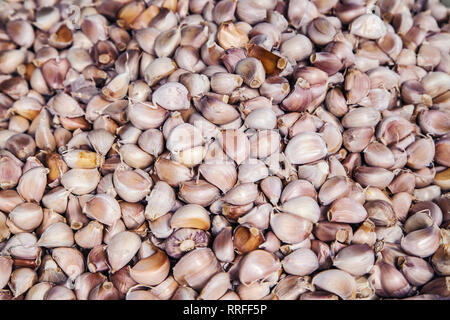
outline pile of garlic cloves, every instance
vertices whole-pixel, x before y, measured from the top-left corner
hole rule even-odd
[[[450,299],[450,8],[435,0],[7,0],[0,2],[0,300],[227,300]]]

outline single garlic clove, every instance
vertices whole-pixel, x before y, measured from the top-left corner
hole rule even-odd
[[[351,223],[360,223],[366,219],[368,214],[365,208],[359,203],[353,199],[344,197],[336,200],[333,202],[327,214],[328,220],[332,222]]]
[[[318,134],[314,133],[300,133],[290,140],[287,146],[286,145],[285,153],[287,157],[292,164],[303,164],[312,162],[320,159],[324,157],[327,153],[326,145],[324,141]],[[300,153],[299,150],[303,150]]]
[[[224,262],[232,262],[235,257],[234,246],[232,236],[232,231],[231,227],[224,227],[216,236],[213,243],[212,248],[218,260]]]
[[[217,300],[225,294],[227,290],[231,288],[230,277],[228,273],[224,272],[220,272],[213,276],[205,285],[199,295],[197,299],[206,300]]]
[[[147,205],[145,210],[145,214],[146,218],[152,221],[164,215],[171,210],[175,203],[175,194],[173,190],[166,182],[162,181],[158,181],[155,185],[149,196],[147,198]]]
[[[314,223],[318,221],[320,217],[320,209],[316,201],[310,197],[305,196],[301,196],[290,199],[283,203],[280,209],[284,212],[293,214],[308,220]]]
[[[66,224],[62,222],[56,222],[46,228],[36,245],[48,248],[71,247],[74,243],[74,237],[72,229]]]
[[[319,265],[318,259],[315,253],[311,250],[307,248],[302,248],[295,250],[291,253],[284,257],[284,258],[281,262],[284,270],[288,273],[292,275],[296,275],[303,276],[308,275],[318,269]]]
[[[345,300],[354,299],[356,295],[356,286],[355,279],[351,275],[344,271],[340,270],[326,270],[322,271],[313,277],[312,284],[317,287],[337,295]]]
[[[152,185],[152,181],[148,174],[138,169],[133,171],[123,165],[119,165],[114,172],[113,177],[114,188],[117,193],[123,200],[134,203],[139,201],[146,197],[149,193]]]
[[[2,289],[7,285],[10,278],[12,271],[13,261],[10,257],[1,256],[0,259],[0,271],[1,276],[0,281],[0,288]]]
[[[47,295],[49,291],[53,286],[53,284],[48,282],[39,282],[30,288],[27,292],[25,298],[25,300],[44,300]]]
[[[53,249],[52,253],[52,257],[63,271],[68,276],[70,280],[74,281],[85,269],[84,258],[80,251],[74,248],[65,248],[62,247]]]
[[[438,249],[439,245],[440,236],[439,232],[439,228],[433,224],[432,226],[422,229],[411,232],[404,237],[401,241],[401,246],[404,251],[410,255],[417,256],[422,258],[430,256]]]
[[[221,271],[220,265],[212,251],[208,248],[197,248],[182,257],[173,268],[173,275],[176,281],[183,285],[187,285],[196,290],[203,288],[210,278],[215,274]]]
[[[354,276],[361,276],[368,273],[371,269],[375,261],[374,253],[372,249],[369,245],[365,244],[355,244],[346,247],[340,250],[337,255],[333,259],[333,265],[339,269],[347,272]]]
[[[210,220],[209,213],[201,206],[194,204],[190,204],[180,207],[173,215],[170,224],[172,228],[195,228],[203,230],[208,230],[210,227]]]
[[[299,216],[293,214],[285,213],[279,213],[271,216],[270,221],[270,225],[272,229],[275,234],[281,241],[292,244],[300,242],[306,239],[311,233],[313,225],[312,222]]]
[[[262,250],[255,250],[246,254],[242,259],[240,263],[239,274],[239,279],[243,285],[250,285],[269,276],[270,275],[279,272],[281,268],[281,264],[277,257],[270,253],[266,251]]]
[[[29,268],[18,268],[12,272],[10,280],[9,286],[15,298],[25,293],[37,282],[38,278],[36,272]]]
[[[434,271],[430,264],[421,258],[409,256],[403,256],[398,258],[397,263],[408,282],[412,285],[416,286],[420,286],[428,282],[432,279],[434,275]]]
[[[83,212],[89,217],[93,218],[106,225],[111,226],[121,217],[121,210],[118,202],[113,198],[109,195],[105,194],[97,194],[87,201],[83,208]]]

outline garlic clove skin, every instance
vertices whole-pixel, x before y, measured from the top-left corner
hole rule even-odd
[[[344,197],[336,200],[333,202],[327,214],[328,219],[330,222],[351,223],[359,223],[365,220],[368,214],[365,208],[361,204],[354,200],[349,198]]]

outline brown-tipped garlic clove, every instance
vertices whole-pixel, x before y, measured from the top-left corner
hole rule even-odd
[[[234,230],[233,241],[234,247],[238,253],[245,253],[250,252],[258,248],[263,242],[263,236],[260,230],[257,229],[257,228],[241,225]]]
[[[70,168],[83,169],[92,169],[102,166],[102,161],[101,156],[94,152],[81,150],[70,150],[63,154],[63,158],[66,163]]]
[[[198,205],[194,204],[188,204],[178,209],[173,215],[171,221],[171,228],[195,228],[203,230],[209,229],[210,225],[210,219],[208,211],[202,207]]]
[[[247,44],[249,40],[248,36],[244,32],[237,28],[235,24],[231,22],[223,22],[219,27],[217,35],[218,42],[221,47],[226,50],[232,48],[242,48]]]

